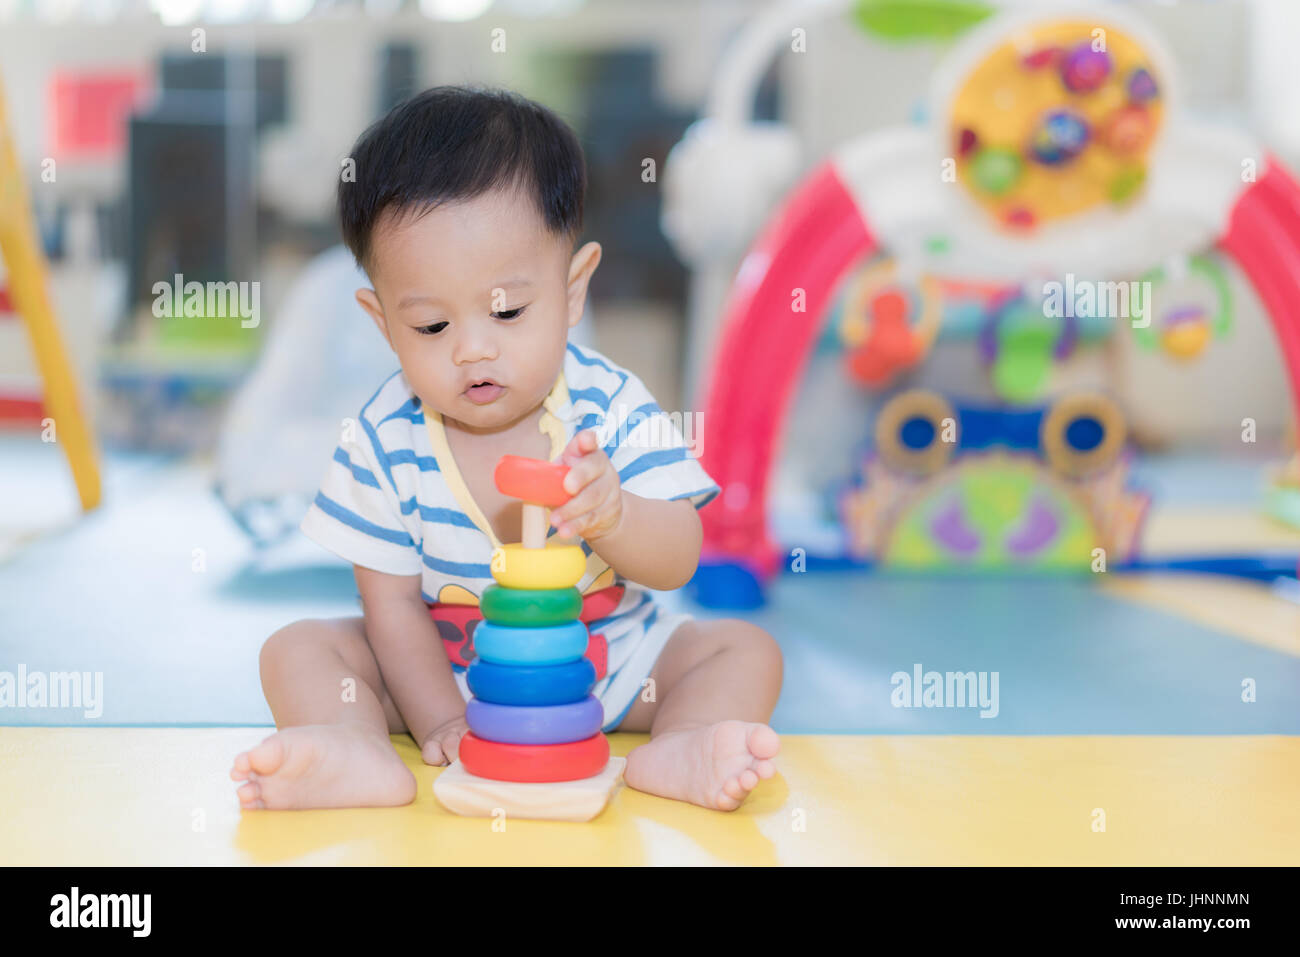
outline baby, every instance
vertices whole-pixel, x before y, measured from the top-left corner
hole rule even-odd
[[[389,733],[410,732],[430,766],[454,761],[466,726],[466,668],[475,656],[472,638],[495,547],[521,540],[521,504],[496,490],[493,469],[505,453],[565,463],[570,501],[551,512],[552,539],[582,546],[588,565],[578,586],[605,731],[651,732],[649,742],[629,752],[624,778],[632,788],[714,809],[734,810],[759,781],[774,775],[779,738],[767,724],[782,686],[782,659],[775,639],[749,622],[664,614],[647,589],[675,589],[689,580],[697,567],[703,535],[697,511],[719,492],[638,377],[595,351],[567,343],[568,330],[578,324],[602,248],[592,241],[574,250],[581,229],[585,184],[584,158],[574,133],[549,110],[511,93],[440,86],[399,105],[362,135],[351,154],[357,174],[338,185],[343,237],[374,286],[355,293],[401,364],[345,430],[302,531],[353,564],[364,617],[296,622],[270,636],[260,654],[261,679],[278,731],[235,759],[232,774],[244,809],[403,805],[416,797],[416,781],[389,741]]]

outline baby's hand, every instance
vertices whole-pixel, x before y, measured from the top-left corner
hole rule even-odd
[[[442,766],[450,763],[456,759],[461,738],[469,729],[463,713],[432,729],[421,744],[421,756],[425,763],[434,766]]]
[[[565,490],[574,497],[551,513],[551,524],[557,527],[557,536],[567,538],[578,535],[591,541],[617,530],[622,518],[622,490],[618,475],[606,453],[599,448],[596,433],[589,429],[576,433],[559,460],[570,467],[564,482]]]

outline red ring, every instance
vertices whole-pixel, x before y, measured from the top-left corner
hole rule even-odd
[[[459,757],[465,769],[476,776],[496,780],[523,782],[552,782],[577,780],[594,776],[602,771],[608,762],[610,749],[607,738],[601,733],[575,742],[544,745],[524,745],[487,741],[468,731],[462,736],[459,747]]]
[[[567,465],[514,455],[503,455],[494,471],[495,484],[502,494],[528,502],[555,508],[565,504],[572,496],[564,490],[563,481],[569,470]]]

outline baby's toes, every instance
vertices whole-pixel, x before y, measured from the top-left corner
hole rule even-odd
[[[738,800],[743,800],[748,793],[748,789],[744,787],[741,777],[734,777],[728,779],[723,786],[723,792],[729,797]]]
[[[780,750],[780,738],[770,726],[760,724],[754,727],[748,736],[746,744],[748,749],[754,758],[761,760],[774,758]]]
[[[251,772],[251,767],[247,752],[242,752],[235,757],[230,774],[232,780],[240,781],[247,780]]]
[[[264,775],[274,774],[284,762],[285,753],[283,743],[278,733],[266,739],[246,753],[252,771],[257,774]]]
[[[735,779],[731,779],[724,783],[723,787],[716,797],[715,802],[717,808],[726,811],[732,811],[739,808],[744,799],[746,793],[739,786]]]
[[[774,776],[776,772],[776,767],[773,760],[764,760],[756,761],[753,766],[754,771],[760,779],[768,779]]]
[[[237,795],[242,809],[256,809],[264,807],[261,795],[260,784],[255,779],[247,782],[237,789]]]

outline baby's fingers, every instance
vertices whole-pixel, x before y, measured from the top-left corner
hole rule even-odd
[[[604,490],[597,485],[591,485],[560,507],[551,512],[551,524],[557,528],[561,537],[568,537],[562,526],[566,523],[576,527],[573,520],[590,512],[599,506],[605,497]]]
[[[581,457],[595,450],[598,444],[596,433],[593,429],[585,429],[576,433],[564,450],[561,456],[561,460],[566,462],[571,458]]]
[[[572,496],[580,493],[596,481],[605,473],[608,460],[602,456],[591,454],[567,463],[569,467],[563,483],[564,490]]]
[[[459,750],[459,745],[463,732],[462,730],[453,730],[443,733],[439,738],[439,744],[448,764],[457,759]]]
[[[450,763],[439,740],[432,737],[426,741],[421,750],[421,757],[426,764],[437,767],[443,766]]]

